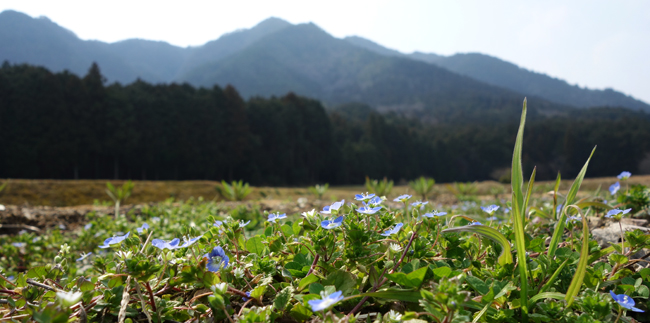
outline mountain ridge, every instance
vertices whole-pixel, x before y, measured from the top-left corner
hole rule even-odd
[[[363,90],[375,85],[377,79],[397,79],[410,85],[405,91],[419,86],[393,67],[397,65],[410,68],[414,78],[422,80],[412,64],[393,60],[401,59],[426,63],[472,80],[531,97],[538,97],[558,104],[580,107],[605,106],[620,106],[632,109],[650,111],[649,104],[611,89],[592,90],[570,85],[565,81],[523,69],[514,64],[487,55],[475,53],[446,56],[417,52],[406,54],[388,48],[361,37],[352,36],[341,39],[333,37],[313,23],[296,25],[275,17],[268,18],[251,28],[238,30],[223,35],[201,46],[184,48],[161,42],[138,39],[129,39],[112,43],[80,40],[74,33],[45,18],[33,18],[20,12],[8,10],[0,13],[0,61],[41,65],[53,71],[68,70],[82,76],[93,62],[98,62],[105,77],[112,82],[129,83],[139,79],[155,83],[185,82],[208,87],[213,85],[211,78],[219,80],[221,85],[240,83],[245,78],[251,85],[240,85],[244,95],[279,95],[278,91],[292,91],[304,95],[313,95],[322,99],[329,95],[331,103],[339,103],[341,98],[353,100],[364,99],[368,103],[374,102],[378,110],[415,109],[422,108],[423,102],[404,101],[379,104],[376,99],[386,93],[364,94]],[[265,41],[276,34],[297,26],[311,28],[310,34],[302,38],[309,42],[310,37],[320,37],[337,50],[320,47],[327,55],[311,51],[311,55],[318,55],[322,61],[314,60],[290,71],[281,69],[297,65],[277,53],[285,52],[287,57],[300,58],[296,53],[291,53]],[[250,65],[241,64],[237,75],[232,67],[223,67],[227,63],[247,61],[237,55],[247,55]],[[386,62],[346,47],[343,43],[386,57]],[[272,57],[263,53],[260,44],[274,48],[276,55]],[[301,49],[300,45],[289,40],[284,42],[285,48]],[[395,75],[377,75],[373,69],[392,71]],[[481,88],[464,81],[454,83],[471,88]],[[251,61],[258,55],[265,63]],[[343,58],[341,53],[349,53],[351,57]],[[262,86],[255,92],[254,85]],[[455,93],[449,93],[448,98],[454,97]],[[344,65],[334,66],[333,61]],[[312,41],[311,46],[320,46]],[[421,97],[427,93],[416,93]],[[335,96],[332,91],[340,91]],[[460,89],[448,89],[453,92]],[[370,65],[365,60],[373,61]]]

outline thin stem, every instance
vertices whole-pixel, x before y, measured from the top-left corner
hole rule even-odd
[[[624,233],[622,227],[621,221],[619,219],[619,222],[618,222],[621,234],[621,245],[623,255],[625,253],[624,240]]]
[[[318,262],[318,261],[320,257],[321,256],[317,254],[315,257],[313,262],[306,276],[308,276],[313,272],[314,268]]]
[[[619,320],[621,316],[623,311],[621,307],[619,305],[619,312],[617,317],[614,323],[617,323]]]

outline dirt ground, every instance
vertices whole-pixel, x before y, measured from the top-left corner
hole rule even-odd
[[[0,204],[5,204],[5,210],[0,212],[0,234],[13,234],[22,230],[39,231],[48,228],[57,227],[73,230],[86,223],[86,214],[93,211],[102,214],[113,214],[114,210],[112,203],[105,192],[106,181],[94,180],[67,181],[63,180],[12,180],[4,191],[0,193]],[[214,188],[220,183],[209,181],[167,181],[163,182],[145,181],[136,181],[132,195],[121,209],[121,213],[131,211],[136,215],[145,204],[158,202],[171,198],[182,200],[201,196],[206,200],[220,201],[226,209],[245,204],[251,207],[258,205],[263,210],[293,214],[315,209],[320,209],[333,201],[343,199],[351,200],[354,195],[366,191],[364,186],[331,187],[321,201],[316,199],[305,187],[288,188],[264,187],[254,187],[252,192],[244,202],[223,202]],[[491,181],[476,183],[478,199],[509,198],[510,185]],[[457,199],[451,192],[450,184],[436,184],[434,192],[426,198],[434,205],[450,205],[456,203]],[[616,177],[584,179],[581,192],[592,192],[598,189],[605,190],[613,183],[617,181]],[[553,190],[554,182],[537,182],[534,191],[537,196]],[[629,181],[629,185],[637,184],[650,185],[650,175],[632,177]],[[395,186],[390,195],[413,194],[412,190],[407,185]],[[567,191],[573,180],[564,179],[560,191]],[[121,185],[123,181],[110,181],[114,184]]]

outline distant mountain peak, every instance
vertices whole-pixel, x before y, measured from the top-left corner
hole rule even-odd
[[[279,28],[283,28],[292,25],[292,24],[280,18],[274,17],[270,17],[266,19],[257,24],[254,28],[272,28],[274,29]]]

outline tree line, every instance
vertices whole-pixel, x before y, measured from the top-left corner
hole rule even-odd
[[[0,69],[0,178],[191,180],[245,180],[255,185],[301,185],[328,182],[334,184],[361,184],[365,177],[407,180],[422,176],[432,177],[439,181],[469,181],[490,179],[509,166],[517,126],[515,122],[490,123],[486,122],[438,124],[403,117],[394,113],[381,114],[362,104],[349,104],[326,110],[320,102],[290,93],[281,97],[243,99],[233,86],[198,88],[185,84],[150,84],[139,80],[128,85],[107,84],[95,63],[83,78],[67,72],[54,73],[39,67],[4,63]],[[538,166],[538,179],[552,179],[560,170],[564,177],[575,176],[595,144],[599,146],[587,176],[606,176],[618,174],[622,170],[636,172],[650,150],[650,118],[646,113],[611,108],[571,111],[565,115],[534,117],[527,126],[524,147],[524,166],[530,168]]]

